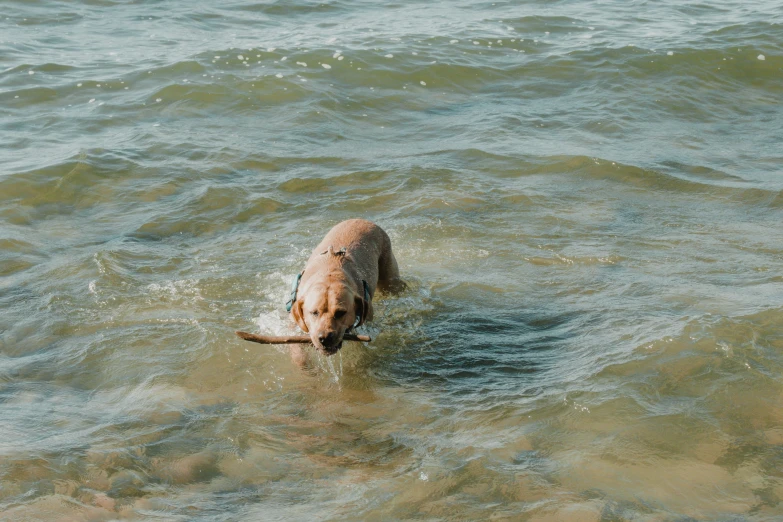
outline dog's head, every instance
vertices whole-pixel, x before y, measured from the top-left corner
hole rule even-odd
[[[315,281],[300,292],[291,310],[292,316],[301,329],[308,333],[314,346],[327,355],[331,355],[337,352],[342,346],[344,334],[357,322],[357,318],[361,317],[359,324],[371,318],[372,312],[371,302],[366,300],[354,289],[344,281],[338,280],[329,281]]]

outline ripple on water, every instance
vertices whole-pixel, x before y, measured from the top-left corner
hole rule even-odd
[[[779,177],[781,35],[778,4],[572,2],[492,3],[315,3],[146,4],[98,0],[81,7],[57,2],[8,2],[0,44],[0,133],[5,144],[0,186],[0,507],[10,519],[169,517],[193,519],[455,519],[774,519],[780,510],[780,333],[781,185]],[[288,334],[298,330],[282,307],[294,277],[328,227],[357,214],[375,220],[389,232],[408,289],[399,296],[377,295],[371,344],[347,343],[336,357],[315,356],[305,371],[292,364],[286,348],[250,344],[233,336],[236,329]]]

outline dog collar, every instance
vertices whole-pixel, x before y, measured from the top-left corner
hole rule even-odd
[[[292,283],[291,293],[287,302],[286,303],[286,311],[290,312],[297,297],[298,287],[304,271],[302,271],[295,277]]]

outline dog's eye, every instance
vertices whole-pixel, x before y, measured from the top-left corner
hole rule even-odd
[[[341,319],[346,313],[346,311],[344,310],[337,310],[334,315],[335,319]]]
[[[311,312],[311,315],[315,316],[316,318],[319,314],[320,313],[316,310],[315,310]]]

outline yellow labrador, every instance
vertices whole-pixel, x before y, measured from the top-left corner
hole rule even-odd
[[[371,222],[360,219],[351,219],[340,223],[331,229],[312,253],[304,269],[295,279],[287,306],[291,316],[301,329],[308,333],[314,346],[327,355],[335,354],[342,346],[344,333],[373,318],[372,299],[377,288],[384,290],[395,291],[403,289],[405,285],[400,279],[397,262],[392,252],[390,239],[382,229]],[[292,352],[292,358],[301,360],[303,356],[299,347],[299,353]]]

